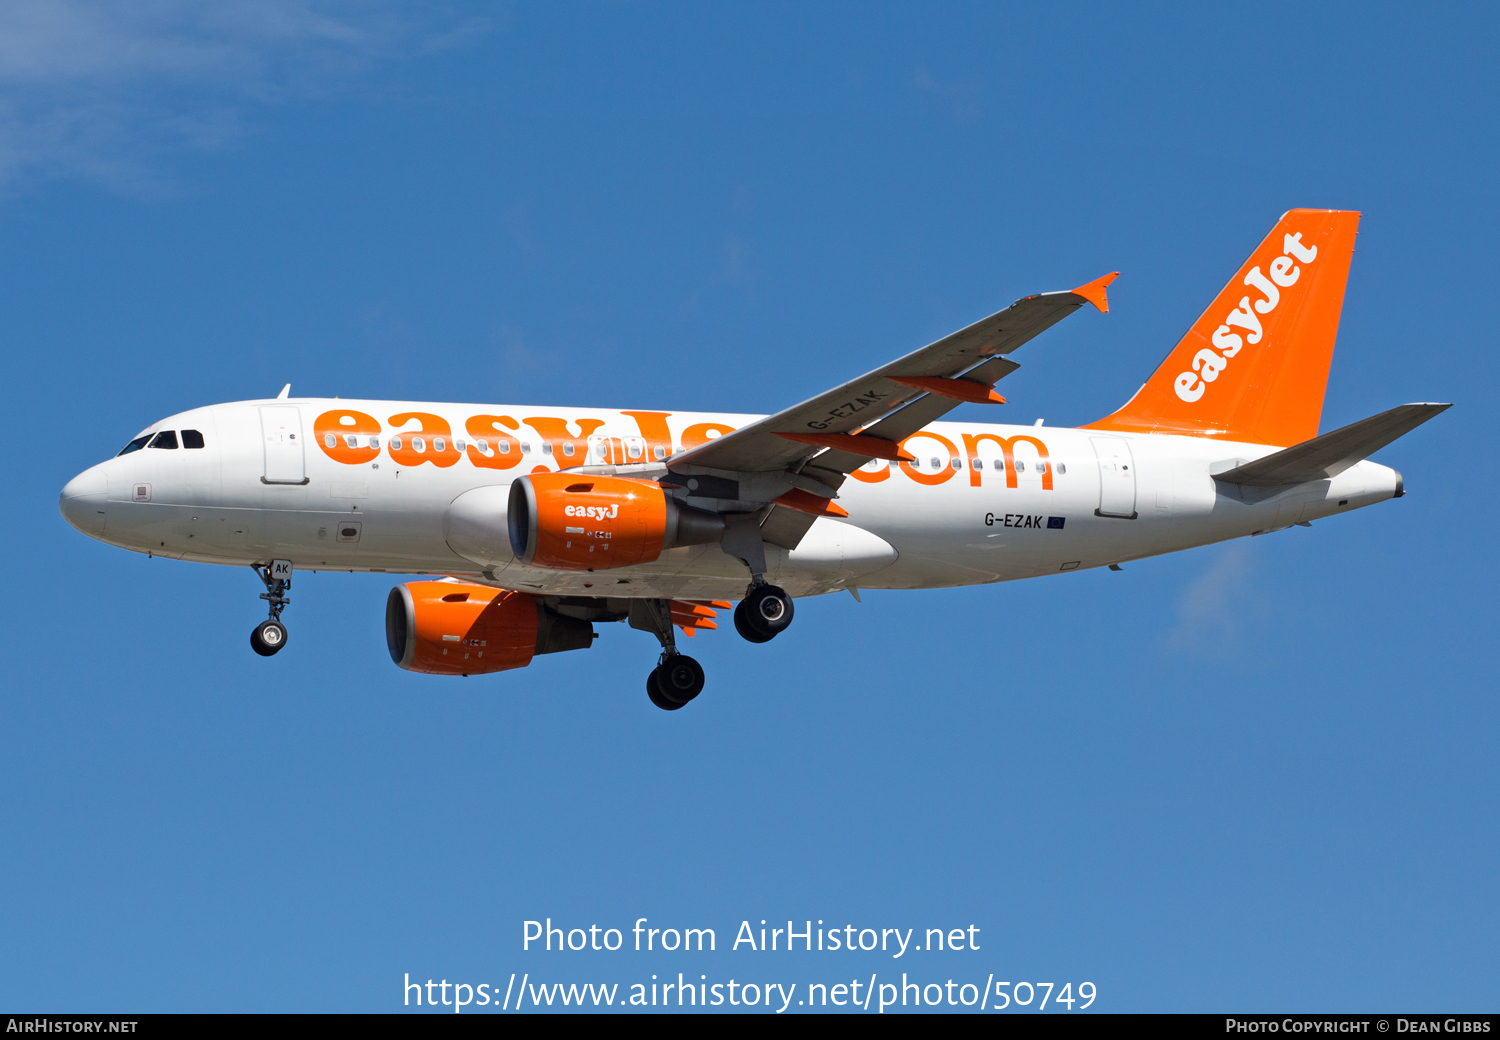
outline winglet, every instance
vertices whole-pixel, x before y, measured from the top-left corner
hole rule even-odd
[[[1080,297],[1091,303],[1101,312],[1107,313],[1109,311],[1106,289],[1118,276],[1120,272],[1116,271],[1071,290],[1072,294]]]
[[[276,400],[284,400],[289,399],[290,383],[285,385],[277,396]]]

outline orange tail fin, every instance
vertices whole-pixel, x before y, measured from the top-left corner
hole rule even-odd
[[[1279,446],[1291,446],[1316,436],[1360,213],[1353,211],[1299,209],[1288,211],[1141,389],[1122,409],[1084,428],[1195,435]]]

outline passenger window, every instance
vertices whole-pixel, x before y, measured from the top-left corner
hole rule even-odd
[[[175,431],[168,430],[158,433],[148,446],[154,448],[173,449],[179,448]]]
[[[142,449],[150,439],[150,434],[136,438],[130,442],[118,453],[117,457]]]
[[[187,449],[199,449],[203,448],[205,444],[203,436],[200,431],[194,430],[183,430],[181,433],[183,447]]]
[[[1045,474],[1047,470],[1047,462],[1039,462],[1037,465],[1037,471],[1040,473]]]
[[[497,442],[500,453],[505,454],[510,454],[510,445],[509,441],[501,440]]]
[[[444,437],[436,437],[433,442],[434,450],[439,453],[442,453],[446,451],[446,445]]]
[[[951,467],[956,470],[961,469],[962,467],[962,462],[959,458],[955,457],[951,461]]]
[[[657,460],[664,460],[666,457],[666,449],[660,445],[654,448],[654,455]]]
[[[542,450],[544,455],[553,455],[553,445],[549,442],[543,443]]]
[[[1018,472],[1025,472],[1025,466],[1024,462],[1020,461],[1016,461],[1014,464],[1014,469]]]
[[[522,453],[527,454],[531,453],[532,449],[529,442],[521,442],[520,447]]]
[[[564,455],[570,457],[574,455],[575,449],[573,443],[565,443],[563,446],[563,451]]]
[[[938,458],[934,457],[931,461],[932,468],[936,470],[941,468],[941,463]]]
[[[1062,463],[1057,463],[1056,470],[1059,475],[1066,474],[1066,466]]]
[[[982,460],[978,459],[973,459],[971,464],[973,469],[978,470],[983,469],[983,464]]]
[[[374,436],[370,436],[368,439],[368,447],[374,449],[378,450],[380,446],[378,437]]]

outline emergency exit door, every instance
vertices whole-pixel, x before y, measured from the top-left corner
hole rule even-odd
[[[264,445],[264,483],[301,485],[308,483],[304,463],[304,451],[299,409],[291,406],[262,406],[260,410]]]
[[[1136,472],[1128,444],[1124,439],[1109,437],[1091,438],[1098,460],[1100,479],[1100,500],[1095,514],[1099,516],[1133,519],[1137,518],[1136,503]]]

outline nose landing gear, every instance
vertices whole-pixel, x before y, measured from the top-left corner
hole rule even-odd
[[[281,612],[291,603],[287,594],[291,584],[291,564],[287,561],[273,561],[272,566],[252,568],[268,590],[259,597],[268,602],[270,618],[253,628],[250,638],[251,648],[258,654],[265,657],[272,656],[284,647],[288,638],[287,629],[280,620]]]

